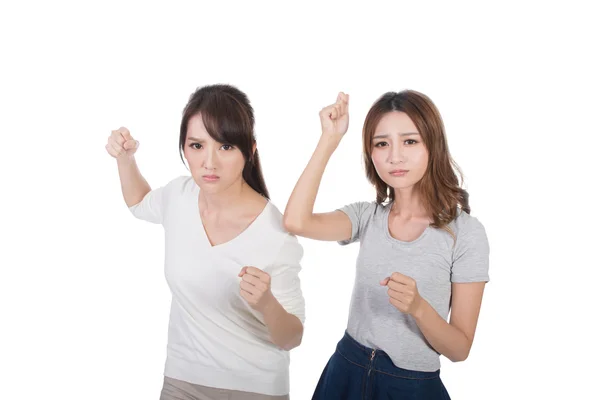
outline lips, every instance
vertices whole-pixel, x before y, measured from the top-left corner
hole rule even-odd
[[[388,172],[393,176],[404,176],[410,171],[408,170],[398,169]]]
[[[210,182],[214,182],[218,180],[219,178],[219,176],[215,175],[203,175],[202,177],[205,181]]]

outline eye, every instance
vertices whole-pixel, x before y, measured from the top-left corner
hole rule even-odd
[[[224,150],[232,150],[234,147],[233,146],[228,144],[225,144],[220,147]]]
[[[416,144],[419,143],[415,140],[413,139],[409,139],[405,141],[405,144],[410,145]]]
[[[379,142],[375,144],[375,147],[383,147],[388,145],[388,143],[384,141],[380,142]]]
[[[194,149],[198,149],[202,148],[202,145],[198,143],[191,143],[189,146],[189,147]]]

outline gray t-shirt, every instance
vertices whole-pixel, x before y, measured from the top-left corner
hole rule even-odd
[[[399,241],[391,236],[388,225],[388,216],[392,204],[383,206],[373,202],[358,202],[339,209],[348,215],[352,223],[352,236],[350,240],[338,242],[344,245],[360,240],[360,249],[356,265],[356,275],[347,329],[351,336],[365,346],[385,351],[397,367],[420,371],[435,371],[440,368],[439,354],[429,345],[412,317],[398,310],[390,303],[386,288],[378,283],[395,271],[415,279],[420,294],[446,321],[449,313],[451,293],[451,283],[488,282],[489,248],[484,226],[474,217],[459,210],[459,215],[449,226],[457,237],[456,244],[450,234],[444,230],[428,227],[419,238],[410,242]]]

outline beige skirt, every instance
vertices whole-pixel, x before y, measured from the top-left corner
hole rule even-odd
[[[160,400],[289,400],[289,395],[277,396],[273,396],[255,393],[232,390],[213,388],[194,384],[171,378],[165,376],[161,393]]]

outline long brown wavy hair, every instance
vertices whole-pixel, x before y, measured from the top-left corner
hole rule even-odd
[[[191,95],[187,104],[184,108],[180,128],[179,148],[180,156],[183,162],[183,151],[187,136],[187,128],[190,119],[197,114],[201,114],[205,128],[211,137],[218,142],[233,145],[241,151],[246,162],[242,174],[244,181],[257,192],[268,199],[269,195],[264,179],[258,151],[252,152],[253,146],[256,142],[254,128],[255,121],[253,109],[246,94],[234,86],[225,84],[217,84],[200,87]]]
[[[389,92],[384,94],[373,104],[366,117],[363,128],[363,155],[367,179],[376,187],[376,203],[393,202],[395,195],[393,188],[389,187],[378,175],[371,157],[373,146],[372,138],[379,122],[385,114],[394,111],[405,112],[416,126],[429,154],[428,164],[423,178],[415,184],[415,188],[418,192],[424,207],[433,220],[432,227],[448,230],[450,234],[455,235],[447,228],[449,223],[455,219],[459,212],[459,208],[470,214],[469,198],[468,192],[461,188],[463,181],[462,172],[450,155],[443,122],[440,113],[430,98],[423,94],[412,90],[405,90],[400,92]]]

